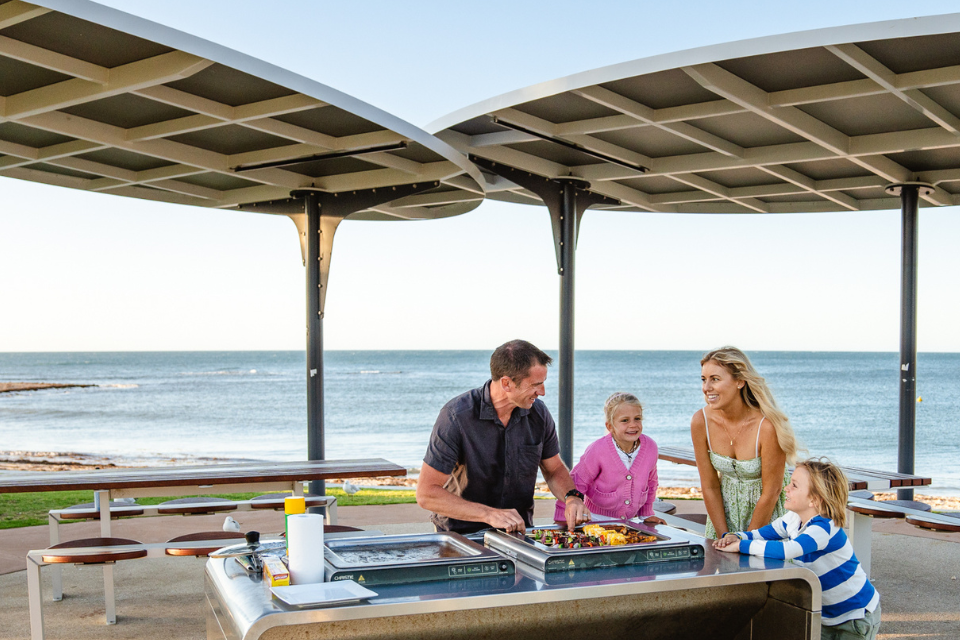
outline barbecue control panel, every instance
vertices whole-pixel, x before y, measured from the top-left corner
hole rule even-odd
[[[453,565],[448,567],[449,577],[461,577],[483,575],[493,575],[513,573],[510,570],[510,564],[506,562],[484,562],[480,563]]]
[[[502,559],[497,561],[491,561],[425,564],[413,564],[405,566],[377,567],[360,570],[334,570],[328,566],[326,577],[327,581],[351,580],[365,586],[375,585],[411,583],[454,578],[460,579],[494,577],[515,574],[515,564],[511,561]]]
[[[703,547],[696,545],[677,545],[675,546],[664,546],[642,549],[619,550],[615,547],[608,549],[606,553],[600,554],[574,554],[557,557],[546,558],[544,570],[549,572],[575,569],[610,566],[637,565],[695,559],[703,557]]]

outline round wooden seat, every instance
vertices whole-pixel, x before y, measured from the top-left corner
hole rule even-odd
[[[878,504],[881,504],[923,511],[931,512],[931,507],[929,504],[917,501],[909,500],[891,500],[887,501],[879,501]]]
[[[250,503],[251,509],[265,509],[284,510],[284,498],[292,496],[291,492],[284,492],[282,493],[271,493],[258,496],[252,498]],[[307,508],[325,506],[326,500],[324,496],[319,496],[308,494],[304,496]]]
[[[147,552],[146,548],[115,550],[108,550],[95,554],[72,553],[82,548],[139,545],[143,544],[135,540],[109,537],[110,538],[96,537],[69,541],[49,547],[46,551],[52,552],[41,556],[43,562],[51,564],[67,563],[74,564],[95,564],[147,557]]]
[[[209,497],[193,497],[191,498],[183,498],[164,502],[158,505],[158,514],[168,515],[173,514],[191,515],[208,514],[227,511],[235,511],[238,506],[236,502],[225,498]]]
[[[183,535],[175,537],[167,541],[167,544],[173,544],[198,541],[224,541],[201,547],[191,547],[187,546],[181,547],[168,547],[165,552],[167,555],[176,556],[206,556],[214,551],[227,545],[226,541],[239,540],[244,540],[244,534],[239,532],[210,531]]]
[[[906,522],[915,526],[933,531],[948,532],[960,532],[960,517],[949,516],[955,522],[945,522],[939,519],[916,515],[907,515]]]
[[[867,490],[856,490],[849,492],[849,496],[852,497],[868,500],[875,500],[874,492]]]
[[[654,501],[652,508],[656,512],[667,514],[674,514],[676,511],[676,505],[670,502],[664,501],[659,499]]]
[[[90,502],[71,506],[61,511],[59,516],[61,520],[90,519],[99,520],[101,516],[100,511],[94,507],[95,503]],[[143,515],[143,508],[138,505],[132,505],[126,502],[110,501],[110,518],[115,519],[122,517]]]
[[[924,503],[914,501],[898,500],[892,500],[890,501],[876,501],[876,503],[871,505],[862,505],[848,504],[847,508],[853,512],[877,518],[903,518],[907,515],[901,508],[929,511],[930,507]]]

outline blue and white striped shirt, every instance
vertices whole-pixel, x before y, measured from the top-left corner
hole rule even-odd
[[[783,517],[757,530],[737,533],[740,538],[739,549],[741,553],[776,559],[789,559],[812,570],[819,578],[822,589],[822,625],[833,626],[864,617],[866,611],[874,611],[879,603],[879,595],[864,573],[842,528],[837,527],[832,520],[817,515],[804,524],[796,513],[788,511]]]

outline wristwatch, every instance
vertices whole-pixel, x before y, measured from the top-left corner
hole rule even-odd
[[[568,491],[565,495],[565,500],[571,497],[575,497],[583,501],[584,499],[584,494],[575,488]]]

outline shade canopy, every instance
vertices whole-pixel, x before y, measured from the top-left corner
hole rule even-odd
[[[31,4],[17,0],[0,0],[0,176],[149,200],[224,209],[270,210],[255,205],[287,198],[296,189],[333,193],[437,182],[436,188],[353,213],[350,219],[416,219],[444,217],[470,211],[482,201],[481,175],[461,154],[413,125],[327,86],[221,46],[85,0],[44,0]]]
[[[795,33],[712,46],[613,65],[525,88],[457,111],[427,127],[465,153],[544,178],[576,177],[589,181],[591,191],[618,199],[621,205],[599,204],[593,208],[674,213],[781,213],[899,209],[901,199],[884,191],[887,184],[917,181],[934,184],[938,189],[922,195],[924,206],[960,205],[960,13]],[[490,198],[539,205],[540,197],[503,177],[491,179]]]

